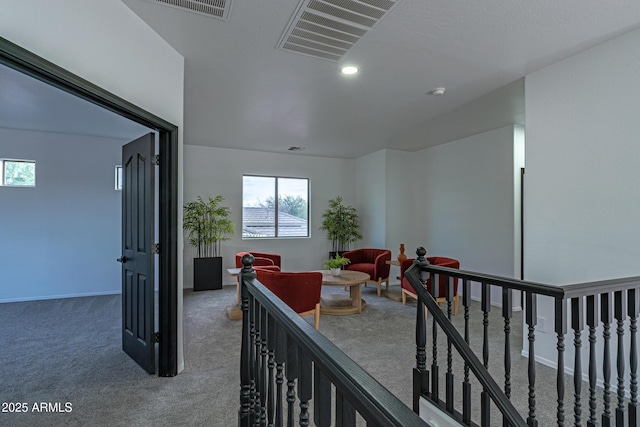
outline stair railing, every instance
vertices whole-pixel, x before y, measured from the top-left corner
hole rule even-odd
[[[249,254],[242,257],[241,283],[242,335],[240,369],[241,385],[238,427],[311,425],[311,412],[314,425],[322,427],[333,425],[347,427],[356,425],[356,413],[365,420],[368,426],[424,427],[429,425],[346,355],[259,282],[252,267],[254,258]],[[335,402],[332,410],[332,394]]]
[[[559,426],[565,425],[566,417],[565,392],[567,377],[565,373],[565,337],[569,324],[574,333],[573,390],[573,424],[580,427],[586,417],[586,426],[636,426],[640,424],[640,407],[638,403],[638,375],[637,320],[640,313],[640,277],[635,277],[559,286],[554,286],[432,265],[425,260],[426,251],[419,247],[416,262],[404,273],[418,297],[416,320],[416,365],[414,369],[414,411],[418,412],[420,399],[427,399],[467,425],[475,425],[471,412],[471,388],[469,377],[470,370],[481,384],[480,425],[491,426],[490,401],[494,402],[501,414],[504,426],[537,426],[535,340],[536,334],[538,295],[550,297],[553,302],[557,357],[556,398],[556,419]],[[528,347],[528,409],[525,422],[510,402],[511,388],[510,322],[513,315],[513,291],[523,291]],[[489,370],[489,341],[495,339],[488,334],[491,285],[502,288],[502,315],[504,327],[503,389],[498,386]],[[469,330],[472,282],[480,283],[483,332],[481,362],[470,346]],[[461,279],[464,311],[464,338],[451,322],[452,306],[454,298],[454,278]],[[462,381],[462,414],[453,401],[455,381],[451,367],[453,346],[464,362],[464,377]],[[441,400],[440,391],[437,338],[438,328],[445,332],[447,343],[447,371],[445,375],[445,398]],[[586,374],[588,386],[588,415],[583,417],[582,392],[584,371],[582,365],[582,336],[586,326],[588,330],[588,365]],[[439,283],[439,275],[449,278],[445,296],[447,304],[446,315],[437,304],[439,287],[433,285],[428,293],[424,281],[429,277],[432,283]],[[427,330],[424,306],[433,316],[431,366],[427,370]],[[612,384],[611,325],[615,326],[617,383]],[[597,329],[601,321],[603,345],[598,347]],[[613,409],[614,387],[617,404]],[[627,361],[629,365],[629,376],[625,375]],[[624,339],[627,328],[630,336]],[[625,348],[627,341],[629,346],[628,353]],[[598,375],[598,365],[603,371]]]

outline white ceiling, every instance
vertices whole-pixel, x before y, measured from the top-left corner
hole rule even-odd
[[[299,0],[234,0],[228,22],[144,0],[122,0],[143,20],[185,57],[185,81],[184,140],[186,144],[281,152],[292,146],[306,147],[300,154],[353,158],[385,148],[416,150],[513,123],[524,124],[524,91],[523,76],[554,62],[640,26],[640,2],[633,0],[604,1],[600,0],[484,0],[473,2],[465,0],[404,0],[337,63],[276,49],[277,44],[299,4]],[[355,63],[362,70],[357,76],[345,77],[338,72],[342,63]],[[0,87],[0,126],[6,126],[4,99],[4,88]],[[440,86],[448,88],[444,96],[438,97],[425,95],[429,90]],[[23,111],[39,110],[20,98]],[[58,109],[71,110],[73,106],[55,101]],[[47,118],[49,124],[62,123],[60,118]],[[24,122],[14,110],[11,120]],[[6,74],[1,72],[0,85],[4,85]],[[25,92],[24,88],[16,88],[13,93]]]
[[[149,129],[134,122],[93,104],[6,66],[0,64],[0,128],[11,128],[52,132],[90,135],[131,140],[149,132]]]

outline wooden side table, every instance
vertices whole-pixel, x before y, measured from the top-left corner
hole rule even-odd
[[[388,298],[395,301],[401,302],[402,300],[402,293],[401,289],[400,291],[393,289],[389,289],[385,294],[387,298]],[[401,263],[396,259],[391,259],[393,260],[387,260],[386,263],[388,265],[400,267]],[[395,277],[397,280],[401,280],[400,276]]]
[[[236,286],[237,300],[237,304],[233,306],[227,308],[227,314],[230,320],[242,320],[242,313],[240,305],[241,300],[240,291],[240,274],[241,268],[228,268],[227,271],[230,275],[236,277]]]

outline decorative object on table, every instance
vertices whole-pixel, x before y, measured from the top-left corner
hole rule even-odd
[[[336,254],[341,255],[344,251],[349,250],[349,245],[362,237],[359,231],[360,229],[359,217],[357,209],[351,206],[344,205],[341,196],[337,196],[335,199],[329,200],[329,207],[322,216],[323,220],[320,229],[327,232],[327,237],[332,243],[332,251],[329,256],[332,257]]]
[[[397,259],[401,264],[402,262],[402,261],[406,260],[407,256],[405,254],[405,246],[404,244],[400,244],[399,252],[400,250],[400,252],[397,258]]]
[[[382,282],[386,282],[386,291],[389,291],[389,277],[390,265],[386,262],[391,260],[391,251],[386,249],[368,248],[361,248],[343,253],[343,256],[349,258],[351,262],[347,269],[351,271],[358,271],[369,274],[370,278],[367,282],[377,285],[377,295],[381,296],[381,286]]]
[[[227,236],[234,233],[235,225],[230,218],[230,208],[220,205],[225,199],[219,195],[206,201],[199,196],[196,201],[184,204],[184,220],[183,227],[188,233],[189,242],[197,251],[197,255],[194,259],[194,280],[193,287],[194,291],[222,289],[222,258],[220,254],[220,242],[231,239]]]
[[[322,266],[330,270],[333,276],[339,276],[341,271],[342,267],[350,263],[349,259],[336,254],[334,257],[324,261]]]

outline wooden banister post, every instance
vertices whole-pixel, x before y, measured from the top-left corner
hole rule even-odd
[[[565,371],[564,373],[565,336],[567,332],[567,300],[558,296],[555,300],[554,325],[555,332],[557,336],[557,377],[556,381],[557,397],[557,425],[564,425],[565,419],[565,406],[564,402],[565,390]]]
[[[413,371],[413,408],[414,412],[419,414],[419,404],[421,395],[429,393],[429,372],[426,368],[426,322],[424,305],[418,297],[417,301],[416,322],[416,365]],[[426,251],[423,247],[419,247],[416,252],[417,258],[413,263],[419,265],[428,264],[425,258]]]
[[[240,360],[240,380],[241,384],[240,397],[240,405],[238,423],[238,427],[251,427],[254,423],[254,414],[252,406],[251,395],[252,384],[253,380],[251,370],[252,363],[251,358],[252,343],[251,340],[249,308],[249,295],[245,283],[246,280],[253,280],[256,276],[253,266],[254,258],[251,254],[245,254],[242,259],[243,266],[240,277],[241,295],[242,325],[241,351]]]

